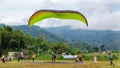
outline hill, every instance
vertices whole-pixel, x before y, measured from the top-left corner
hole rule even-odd
[[[101,45],[106,45],[107,49],[112,49],[119,48],[120,50],[120,41],[119,43],[120,39],[120,31],[105,30],[90,30],[76,29],[72,29],[68,26],[65,26],[61,27],[52,27],[46,28],[44,29],[59,36],[65,39],[66,40],[81,40],[82,42],[82,40],[86,42],[88,42],[92,44]]]
[[[26,25],[22,25],[18,26],[13,26],[11,27],[15,30],[20,30],[24,32],[25,34],[29,34],[33,36],[33,37],[37,37],[41,35],[45,36],[45,38],[46,40],[54,42],[59,41],[64,41],[64,39],[63,39],[58,36],[47,31],[42,28],[38,27],[39,26],[34,26],[30,27]]]

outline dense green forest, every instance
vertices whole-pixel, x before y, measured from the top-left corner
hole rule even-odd
[[[30,34],[26,34],[19,30],[14,30],[9,26],[4,26],[0,28],[0,53],[3,54],[1,53],[6,53],[7,55],[7,52],[12,51],[19,52],[17,51],[26,50],[31,50],[35,52],[42,53],[48,53],[52,52],[52,51],[57,53],[58,54],[62,54],[60,53],[67,52],[73,54],[75,53],[75,49],[67,45],[67,44],[60,41],[54,42],[52,42],[45,40],[45,36],[41,35],[41,34],[37,37],[36,38],[31,36]]]

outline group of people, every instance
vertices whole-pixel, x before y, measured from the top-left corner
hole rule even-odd
[[[4,54],[3,53],[1,59],[2,63],[5,63],[7,61],[12,61],[13,57],[11,56],[7,56]]]
[[[52,60],[53,63],[56,62],[56,54],[53,52],[51,52],[52,58],[51,56]],[[35,53],[33,52],[31,56],[32,58],[33,63],[36,57],[37,57]]]
[[[110,61],[110,66],[115,66],[115,64],[113,62],[113,57],[111,53],[109,52],[107,53]],[[95,51],[94,56],[94,63],[97,63],[97,56]]]
[[[82,57],[83,58],[81,53],[77,53],[76,63],[77,62],[83,63]],[[115,66],[115,64],[113,62],[113,57],[111,53],[110,52],[106,53],[108,54],[110,61],[110,66]],[[51,56],[53,56],[51,58],[53,63],[56,62],[56,54],[53,52],[51,52]],[[20,52],[18,54],[18,62],[23,59],[23,54],[24,53]],[[97,55],[95,51],[93,55],[94,61],[94,63],[97,63]],[[36,56],[35,52],[33,52],[31,56],[33,63],[34,61],[36,57]],[[3,54],[1,58],[1,60],[4,64],[5,62],[5,55]],[[9,60],[12,60],[10,57]]]
[[[23,53],[21,52],[20,51],[17,55],[18,60],[17,58],[18,62],[21,62],[19,61],[23,59]],[[36,52],[32,52],[31,56],[33,63],[36,57],[37,57],[35,53]]]
[[[56,54],[53,52],[51,52],[51,56],[53,56],[51,58],[53,63],[56,62]],[[37,57],[35,53],[33,52],[31,56],[32,60],[33,63],[36,57]]]
[[[108,54],[110,62],[110,66],[115,66],[115,64],[113,62],[113,57],[111,53],[109,51]],[[83,63],[82,56],[79,52],[77,55],[76,62],[78,62]],[[95,51],[93,55],[94,61],[95,65],[97,62],[97,55]]]

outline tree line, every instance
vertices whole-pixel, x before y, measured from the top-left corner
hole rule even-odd
[[[30,34],[26,34],[19,30],[13,30],[12,27],[8,26],[3,26],[5,27],[0,27],[0,55],[4,53],[4,54],[8,54],[7,53],[12,51],[13,52],[17,52],[23,50],[31,50],[38,53],[48,53],[52,52],[52,51],[57,53],[60,54],[64,52],[71,53],[71,54],[75,54],[75,50],[76,52],[75,48],[74,48],[70,46],[64,42],[58,42],[60,41],[56,42],[52,42],[45,40],[45,36],[44,35],[40,35],[40,36],[36,38],[31,36]]]

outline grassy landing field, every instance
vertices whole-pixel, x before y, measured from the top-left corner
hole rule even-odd
[[[15,60],[11,62],[1,63],[0,64],[0,68],[120,68],[120,60],[116,60],[114,61],[115,65],[115,67],[109,66],[109,61],[98,61],[98,63],[96,64],[93,63],[93,61],[84,61],[84,63],[83,64],[74,62],[75,61],[69,60],[57,60],[57,62],[55,63],[51,63],[51,61],[49,60],[43,60],[32,62],[32,60],[23,60],[19,62],[16,61],[18,60]]]

